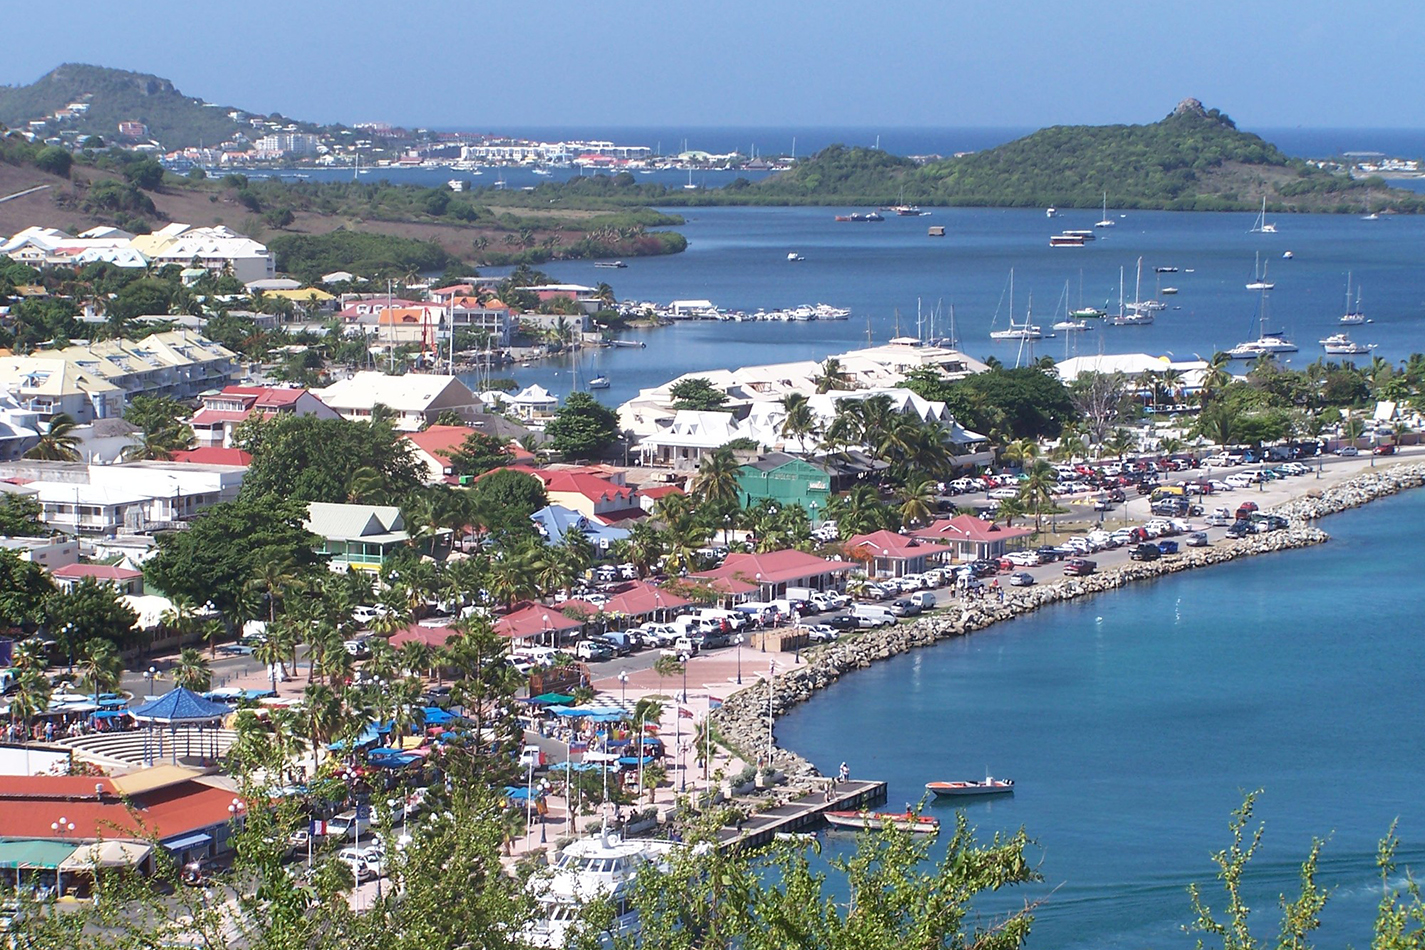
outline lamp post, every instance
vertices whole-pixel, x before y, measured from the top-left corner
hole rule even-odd
[[[146,672],[145,675],[148,679],[149,687],[148,691],[150,696],[154,694],[154,683],[158,672],[155,667],[151,665]]]
[[[771,768],[773,749],[773,724],[774,720],[773,701],[775,678],[775,662],[770,662],[768,670],[768,722],[767,745],[767,767]]]
[[[229,832],[230,836],[236,832],[238,817],[244,813],[246,808],[245,804],[238,798],[234,797],[231,802],[227,807],[230,817],[231,826]]]
[[[533,787],[534,755],[528,755],[528,762],[527,791],[527,836],[530,840],[530,850],[532,850],[532,828],[533,806]]]
[[[73,833],[76,825],[62,816],[57,821],[51,823],[51,831],[62,840],[66,839],[67,835]],[[62,872],[56,866],[56,897],[63,897]]]
[[[758,571],[755,575],[755,579],[758,587],[758,598],[762,597],[762,574]],[[759,649],[761,652],[765,652],[766,636],[765,632],[759,642]]]
[[[547,844],[547,823],[542,815],[541,818],[541,835],[540,840],[541,844]],[[544,795],[548,796],[550,786],[548,780],[544,779],[541,783],[541,790]],[[569,807],[566,801],[566,809]],[[379,879],[378,881],[378,889],[379,887]]]
[[[61,629],[61,634],[63,637],[68,658],[68,671],[72,676],[73,670],[73,634],[77,628],[73,622],[66,622]]]
[[[819,505],[815,500],[809,503],[811,527],[816,528],[818,524],[818,515]]]
[[[620,701],[621,707],[626,707],[626,687],[629,677],[627,670],[622,670],[616,675],[619,681],[621,694]]]
[[[554,631],[548,614],[547,613],[543,615],[543,625],[545,629],[549,634],[550,641],[549,645],[552,649],[555,645],[555,640]]]
[[[741,655],[741,651],[744,637],[740,633],[737,638],[736,645],[737,670],[736,675],[736,684],[742,685]]]

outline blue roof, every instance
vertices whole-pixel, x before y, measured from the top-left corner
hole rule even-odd
[[[581,531],[595,545],[606,546],[630,536],[630,532],[626,529],[608,526],[575,510],[559,505],[550,505],[532,514],[530,519],[543,528],[549,543],[559,545],[569,530]]]
[[[162,723],[207,722],[220,720],[232,711],[228,706],[211,702],[185,688],[179,687],[155,699],[129,711],[136,719]]]

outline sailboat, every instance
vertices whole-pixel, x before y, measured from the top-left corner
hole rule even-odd
[[[1066,345],[1066,359],[1068,351],[1068,337],[1074,333],[1091,329],[1091,325],[1081,319],[1074,319],[1069,309],[1069,282],[1066,280],[1062,299],[1064,303],[1064,319],[1053,324],[1052,328],[1056,331],[1065,331]]]
[[[1125,309],[1123,301],[1123,284],[1122,267],[1120,275],[1120,300],[1119,315],[1110,321],[1114,326],[1147,325],[1152,324],[1154,320],[1152,309],[1140,301],[1142,261],[1141,255],[1138,260],[1134,302]]]
[[[1106,203],[1106,190],[1103,195],[1103,218],[1093,226],[1096,228],[1108,228],[1116,226],[1116,222],[1107,216]]]
[[[1368,322],[1360,306],[1360,288],[1357,284],[1355,304],[1352,306],[1351,289],[1351,275],[1349,271],[1346,292],[1346,311],[1339,319],[1339,323],[1345,325],[1360,325]]]
[[[1260,259],[1260,255],[1258,252],[1254,266],[1254,280],[1245,285],[1246,289],[1253,291],[1266,291],[1274,289],[1275,284],[1267,280],[1266,266],[1261,264]]]
[[[688,182],[682,187],[686,190],[695,190],[699,187],[693,183],[692,170],[688,169]]]
[[[1262,208],[1259,215],[1250,229],[1248,233],[1276,233],[1276,228],[1275,224],[1268,223],[1265,218],[1267,197],[1264,195],[1262,202]]]
[[[1241,343],[1226,352],[1231,359],[1254,359],[1264,355],[1269,356],[1285,353],[1297,352],[1298,347],[1285,338],[1282,331],[1268,331],[1267,326],[1267,294],[1265,288],[1261,292],[1261,303],[1259,309],[1260,330],[1258,340]]]
[[[1010,301],[1009,314],[1010,325],[1008,329],[990,332],[990,339],[998,341],[1009,341],[1016,340],[1020,341],[1041,339],[1043,335],[1041,328],[1032,324],[1032,294],[1031,294],[1024,324],[1015,324],[1013,317],[1013,289],[1014,273],[1011,269],[1009,296]]]

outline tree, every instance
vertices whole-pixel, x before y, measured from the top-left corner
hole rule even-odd
[[[42,521],[43,508],[34,498],[18,493],[5,493],[0,498],[0,536],[13,537],[37,537],[47,535],[50,530]]]
[[[728,400],[727,394],[713,386],[710,381],[703,377],[694,376],[679,381],[669,388],[669,395],[673,398],[672,408],[705,411],[725,411],[723,407]]]
[[[937,487],[933,480],[926,478],[905,486],[897,491],[897,496],[901,503],[899,510],[903,524],[928,523],[934,516]]]
[[[576,458],[598,457],[617,440],[619,432],[617,414],[597,402],[590,393],[576,392],[569,395],[546,428],[552,447],[566,456]]]
[[[690,487],[692,494],[718,511],[723,511],[739,507],[739,487],[737,479],[740,467],[732,452],[724,446],[704,456]]]
[[[26,458],[50,461],[79,461],[78,445],[80,440],[73,433],[79,424],[66,413],[61,412],[53,415],[46,429],[35,446],[24,453]]]
[[[486,433],[476,431],[471,433],[449,457],[452,473],[456,475],[478,475],[490,470],[509,464],[513,457],[505,443],[499,439]]]
[[[822,394],[832,390],[851,389],[840,362],[837,358],[827,358],[821,366],[821,371],[815,380],[817,394]]]
[[[73,157],[67,149],[56,146],[50,146],[43,149],[36,155],[35,166],[40,170],[68,179],[73,162]]]
[[[47,572],[38,564],[21,559],[14,551],[0,550],[0,629],[19,627],[33,630],[44,616],[44,607],[47,599],[55,593],[56,589]]]
[[[177,663],[173,670],[173,679],[176,687],[203,693],[211,688],[212,674],[208,659],[198,650],[193,648],[184,648],[180,653]]]
[[[232,614],[242,600],[247,586],[261,564],[270,561],[289,564],[298,572],[320,561],[315,551],[320,540],[305,529],[306,504],[271,496],[248,498],[242,496],[236,501],[216,504],[196,517],[185,531],[161,533],[156,554],[144,565],[146,578],[168,595],[183,594],[197,604],[209,601],[226,614]]]
[[[529,516],[546,506],[548,502],[543,481],[524,472],[511,469],[500,469],[492,472],[479,479],[470,490],[473,502],[475,518],[491,532],[529,534],[533,529]]]
[[[47,598],[44,605],[45,625],[65,643],[71,657],[79,645],[95,639],[106,640],[117,646],[127,646],[133,639],[137,615],[112,585],[96,583],[93,578],[86,578],[66,591],[57,591]]]
[[[247,422],[239,428],[235,444],[254,456],[241,488],[244,499],[268,494],[299,502],[346,502],[353,472],[369,468],[374,474],[375,493],[380,501],[391,502],[423,485],[422,468],[413,455],[411,444],[384,422],[368,424],[339,419],[319,419],[313,416],[285,414],[270,419]]]
[[[77,668],[82,680],[88,687],[97,706],[99,694],[113,691],[119,686],[123,669],[122,661],[119,652],[111,641],[106,639],[93,639],[84,643],[81,649]]]
[[[131,161],[124,168],[124,175],[127,180],[136,187],[151,191],[159,188],[162,183],[164,175],[164,169],[159,162],[151,158],[145,158],[137,161]]]
[[[110,326],[110,336],[119,337],[125,335],[127,323],[141,316],[169,314],[172,306],[175,285],[157,278],[142,278],[125,285],[105,307]]]
[[[184,421],[192,415],[191,410],[183,403],[168,396],[157,396],[135,395],[129,402],[124,411],[124,419],[147,433],[163,432],[184,426]]]

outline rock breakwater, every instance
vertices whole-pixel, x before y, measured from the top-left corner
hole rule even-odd
[[[845,673],[941,640],[962,636],[1056,603],[1084,598],[1137,582],[1257,555],[1306,547],[1328,541],[1330,536],[1310,522],[1425,483],[1425,463],[1410,463],[1372,470],[1321,490],[1313,490],[1271,509],[1289,520],[1287,529],[1218,543],[1149,562],[1132,562],[1085,577],[1067,577],[1032,587],[1007,589],[1004,602],[988,598],[951,601],[947,607],[915,621],[865,632],[804,653],[802,663],[733,694],[711,715],[723,740],[746,759],[767,748],[769,702],[774,717],[837,681]],[[773,746],[771,766],[787,774],[792,794],[817,785],[820,772],[799,754]]]

